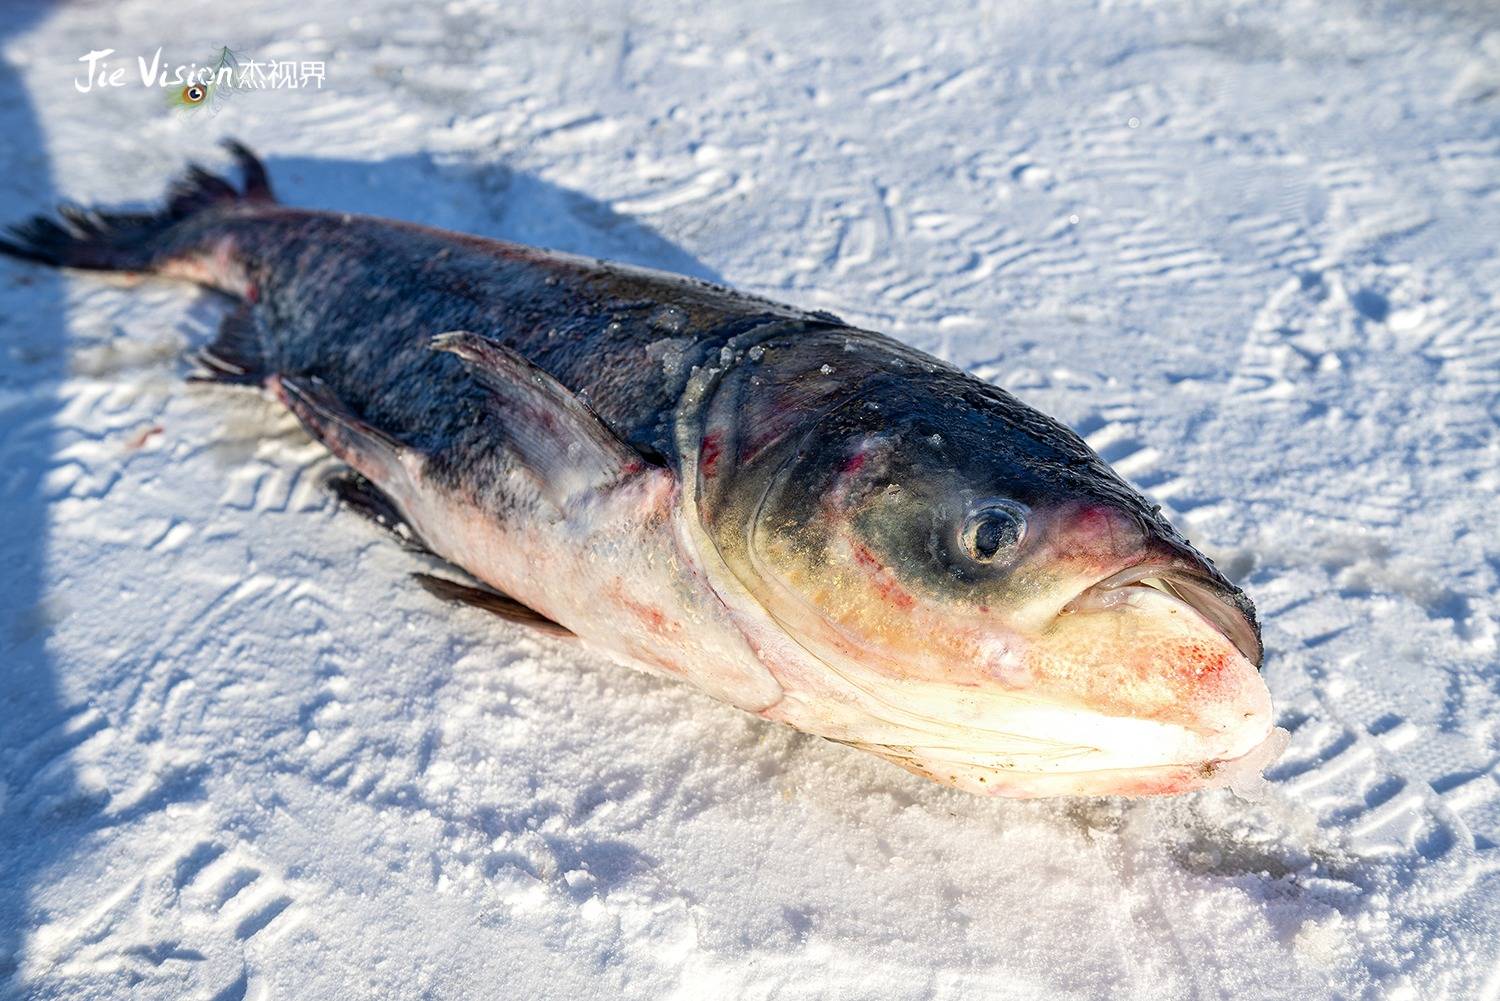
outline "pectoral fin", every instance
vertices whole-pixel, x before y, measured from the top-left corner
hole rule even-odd
[[[561,509],[587,491],[604,489],[653,466],[644,456],[620,439],[586,403],[553,377],[512,350],[473,333],[460,331],[441,334],[431,341],[432,349],[451,353],[461,359],[473,377],[490,391],[492,402],[502,420],[505,439],[520,462],[533,473],[544,494]]]

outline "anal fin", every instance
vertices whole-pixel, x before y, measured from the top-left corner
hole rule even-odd
[[[428,593],[447,602],[465,604],[488,612],[513,623],[523,625],[558,636],[573,636],[572,631],[503,593],[491,589],[475,587],[432,575],[418,572],[411,574]]]
[[[440,559],[424,542],[393,500],[367,478],[350,469],[328,476],[327,485],[342,504],[392,534],[406,550]],[[465,604],[488,612],[509,621],[559,636],[574,636],[570,630],[501,592],[491,589],[464,584],[450,579],[416,571],[412,576],[428,593],[447,602]],[[455,566],[454,572],[463,572]]]
[[[392,436],[369,424],[351,410],[322,380],[315,377],[272,376],[266,383],[272,392],[299,420],[310,435],[364,476],[375,483],[388,484],[402,481],[406,475],[402,460],[406,448]]]
[[[388,532],[408,551],[429,555],[432,551],[401,511],[395,501],[366,477],[350,469],[343,469],[329,475],[324,482],[341,504]]]
[[[297,417],[310,434],[354,469],[330,475],[327,484],[343,504],[395,535],[408,550],[431,554],[429,547],[406,518],[399,503],[388,494],[381,484],[402,483],[407,475],[402,458],[408,451],[401,442],[362,419],[340,400],[326,384],[316,377],[270,376],[266,385]],[[559,636],[573,636],[572,631],[501,592],[419,572],[411,575],[431,594],[445,601],[470,605],[510,621]]]
[[[197,369],[190,378],[194,381],[205,381],[236,385],[260,386],[269,375],[263,354],[262,339],[256,323],[253,304],[243,301],[223,317],[215,339],[196,355]]]

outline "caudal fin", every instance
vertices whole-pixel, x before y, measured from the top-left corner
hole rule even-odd
[[[187,220],[213,208],[240,202],[274,200],[264,166],[243,144],[228,139],[224,143],[240,171],[244,184],[239,190],[222,177],[193,164],[169,189],[163,209],[152,213],[104,211],[65,205],[58,208],[57,217],[39,216],[7,228],[0,236],[0,254],[60,267],[100,270],[141,271],[153,268],[170,241],[168,235]]]

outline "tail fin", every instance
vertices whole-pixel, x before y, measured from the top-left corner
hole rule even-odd
[[[162,237],[184,221],[214,207],[248,201],[274,201],[264,166],[245,146],[231,139],[224,143],[244,178],[243,190],[238,190],[223,178],[193,164],[169,189],[163,210],[153,213],[110,212],[60,205],[56,219],[42,215],[9,227],[0,237],[0,254],[60,267],[102,270],[149,270],[163,247]]]

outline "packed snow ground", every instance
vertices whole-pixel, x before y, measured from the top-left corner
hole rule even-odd
[[[222,306],[184,286],[63,277],[0,261],[0,994],[42,998],[1219,998],[1500,998],[1500,503],[1500,16],[1490,4],[1248,3],[1236,6],[911,4],[676,5],[278,0],[263,5],[125,0],[67,7],[8,4],[0,18],[0,218],[12,221],[55,201],[149,201],[186,159],[232,133],[262,152],[285,201],[370,212],[690,272],[871,324],[970,368],[1077,427],[1246,585],[1264,613],[1268,679],[1293,742],[1260,804],[1216,793],[1168,801],[988,802],[941,789],[854,751],[756,722],[679,686],[645,678],[475,613],[442,608],[406,581],[414,559],[324,496],[322,453],[268,403],[182,382],[184,350],[207,339]],[[71,84],[90,48],[202,62],[224,44],[249,57],[327,61],[322,91],[236,94],[217,115],[180,115],[138,84],[80,95]]]

